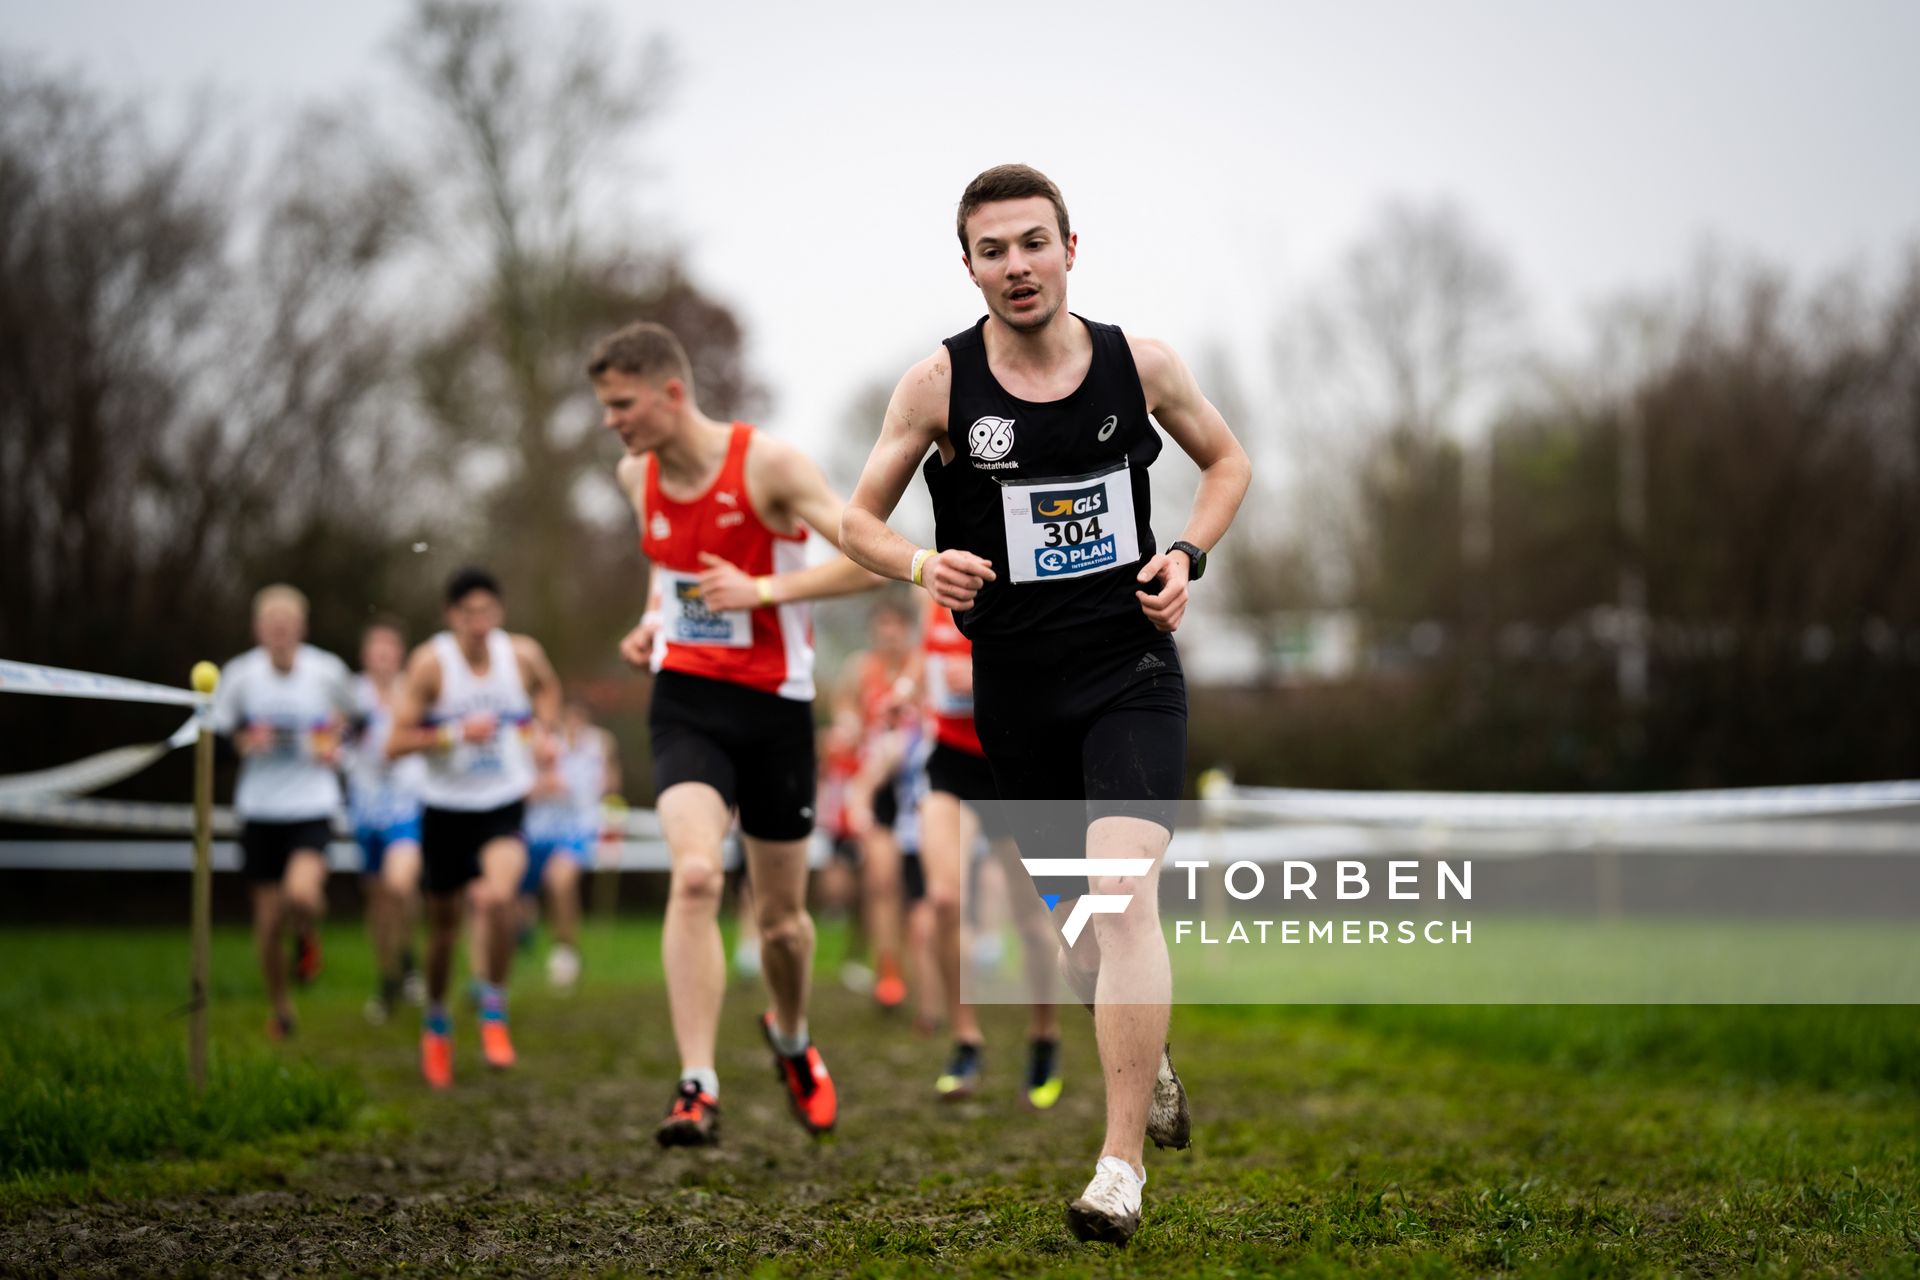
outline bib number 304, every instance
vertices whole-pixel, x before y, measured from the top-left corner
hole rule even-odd
[[[1088,476],[1004,484],[1003,513],[1013,582],[1036,582],[1084,576],[1138,561],[1139,552],[1130,479],[1125,464]]]

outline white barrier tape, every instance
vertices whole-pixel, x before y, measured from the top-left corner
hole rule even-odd
[[[134,680],[0,659],[0,693],[18,693],[199,707],[209,700],[187,689],[178,689]]]
[[[84,800],[40,795],[23,797],[0,797],[0,821],[89,830],[191,836],[194,829],[194,806],[187,804],[166,804],[103,800]],[[220,835],[232,835],[238,827],[229,808],[217,806],[213,812],[213,831]]]
[[[1269,866],[1287,860],[1319,862],[1386,857],[1415,857],[1507,861],[1585,853],[1640,855],[1920,856],[1920,822],[1785,821],[1755,823],[1648,825],[1607,829],[1577,826],[1530,828],[1466,828],[1312,824],[1201,832],[1182,830],[1172,842],[1162,873],[1178,859],[1207,858],[1217,867],[1240,859]]]
[[[1617,825],[1721,821],[1879,812],[1920,806],[1920,781],[1669,792],[1580,794],[1367,792],[1274,788],[1223,787],[1204,801],[1217,812],[1274,819],[1408,825],[1449,825],[1467,827],[1543,826],[1582,823]]]
[[[51,799],[75,796],[110,786],[148,768],[171,751],[196,740],[199,733],[198,718],[191,718],[165,742],[117,748],[50,769],[0,777],[0,798],[38,797]]]
[[[192,844],[178,841],[0,841],[0,871],[25,870],[187,872],[193,868]],[[622,841],[612,868],[622,872],[663,872],[671,869],[667,846],[661,841]],[[344,874],[360,874],[362,863],[358,846],[349,840],[336,840],[328,846],[329,869]],[[221,839],[211,846],[212,869],[229,873],[241,869],[238,845],[232,839]],[[821,866],[830,855],[830,848],[822,841],[809,848],[809,865]],[[729,853],[726,865],[730,870],[738,866]]]
[[[147,834],[191,834],[193,827],[193,805],[81,799],[72,796],[41,791],[18,793],[0,787],[0,820],[60,827]],[[623,839],[644,841],[662,839],[658,817],[652,810],[632,810],[620,827]],[[229,806],[214,807],[214,828],[217,833],[233,833],[239,828]],[[345,832],[345,823],[336,821],[336,828]],[[31,778],[39,775],[16,775],[20,778]]]

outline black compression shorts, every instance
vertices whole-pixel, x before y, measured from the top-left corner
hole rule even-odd
[[[523,840],[524,801],[515,801],[495,809],[474,811],[423,807],[421,818],[421,843],[424,892],[440,897],[458,892],[481,875],[480,854],[494,840],[508,838]]]
[[[1170,636],[1155,632],[1120,643],[1109,641],[1011,647],[976,645],[974,653],[976,726],[1023,857],[1084,858],[1088,821],[1108,815],[1144,818],[1172,831],[1185,784],[1187,700],[1178,652]],[[1076,891],[1085,892],[1083,876]]]
[[[332,824],[327,818],[281,822],[248,820],[243,823],[239,838],[243,877],[251,883],[276,883],[283,877],[289,857],[296,852],[313,852],[325,857],[333,837]]]
[[[770,842],[806,839],[813,829],[816,778],[812,704],[748,688],[733,682],[663,671],[655,677],[649,713],[655,795],[680,782],[702,782],[715,788],[730,808],[737,808],[742,832]]]
[[[998,804],[999,794],[991,767],[986,758],[939,742],[929,755],[926,765],[929,790],[954,796],[974,809],[988,838],[997,839],[1011,833]]]

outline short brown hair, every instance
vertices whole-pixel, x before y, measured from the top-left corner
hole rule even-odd
[[[598,378],[608,372],[618,372],[633,376],[659,380],[676,377],[691,384],[690,362],[684,348],[672,331],[657,323],[641,321],[630,323],[595,343],[586,369],[590,378]]]
[[[982,205],[994,202],[1042,196],[1052,202],[1057,218],[1059,233],[1063,241],[1071,235],[1068,213],[1058,187],[1040,171],[1024,164],[1005,164],[990,168],[974,178],[963,192],[957,213],[956,230],[965,256],[971,259],[966,229],[967,218]]]
[[[275,583],[264,587],[257,591],[253,599],[253,613],[256,618],[262,613],[275,608],[286,608],[296,612],[304,623],[309,615],[309,604],[307,596],[297,588],[285,583]]]

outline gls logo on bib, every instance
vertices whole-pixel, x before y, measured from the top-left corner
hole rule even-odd
[[[984,416],[975,421],[968,430],[969,453],[975,458],[989,462],[999,461],[1011,451],[1014,441],[1014,419]]]

